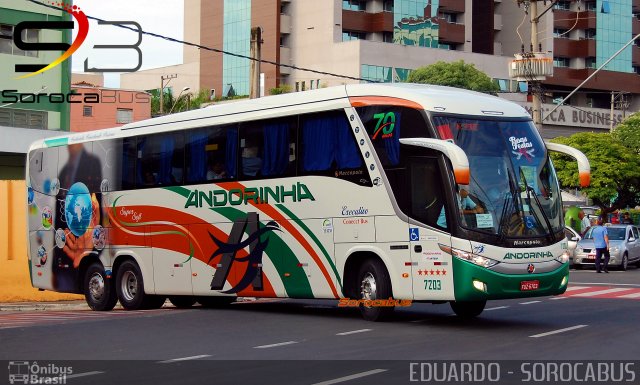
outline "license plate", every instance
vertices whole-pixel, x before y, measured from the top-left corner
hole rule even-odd
[[[520,290],[523,291],[530,291],[539,289],[539,282],[538,280],[534,280],[532,281],[521,281],[520,286]]]
[[[585,259],[585,260],[594,261],[595,261],[595,256],[596,258],[595,254],[589,254]]]

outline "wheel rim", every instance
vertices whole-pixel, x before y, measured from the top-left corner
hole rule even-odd
[[[101,301],[104,295],[105,289],[105,284],[103,276],[99,272],[95,272],[90,278],[88,286],[90,295],[93,300],[97,301]]]
[[[377,299],[377,286],[375,278],[371,272],[367,272],[363,278],[361,285],[361,291],[362,299],[369,300],[373,300]]]
[[[122,295],[126,301],[132,301],[136,297],[138,286],[137,278],[135,274],[130,271],[126,271],[123,275],[121,285],[121,289]]]

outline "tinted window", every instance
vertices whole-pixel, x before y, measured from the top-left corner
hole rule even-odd
[[[300,119],[300,158],[298,167],[301,175],[319,175],[332,176],[368,186],[372,185],[365,165],[348,120],[343,111],[304,115]]]
[[[278,119],[245,123],[240,126],[240,173],[242,178],[246,179],[283,177],[295,175],[295,165],[296,119],[291,118],[287,119]]]
[[[396,166],[400,163],[400,138],[432,137],[429,133],[425,119],[421,112],[417,110],[409,108],[393,106],[371,106],[358,108],[357,110],[379,158],[382,163],[383,167]]]
[[[188,184],[230,180],[236,177],[236,164],[238,140],[237,126],[231,125],[232,126],[213,127],[209,127],[190,130],[186,132],[185,159],[186,170],[185,181]]]
[[[182,184],[184,171],[184,137],[182,133],[166,133],[154,135],[150,135],[138,137],[137,143],[136,182],[136,187],[168,186]]]

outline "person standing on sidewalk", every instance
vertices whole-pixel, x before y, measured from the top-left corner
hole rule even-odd
[[[596,249],[595,264],[596,272],[601,274],[600,259],[604,254],[604,264],[603,269],[605,273],[608,273],[608,264],[610,259],[609,246],[609,239],[607,229],[603,225],[603,220],[600,216],[597,221],[597,225],[592,228],[591,235],[594,241],[594,245]]]

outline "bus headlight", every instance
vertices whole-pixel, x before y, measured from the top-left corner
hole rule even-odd
[[[570,257],[570,255],[568,251],[565,251],[563,254],[556,258],[556,262],[557,261],[562,264],[563,264],[569,261]]]
[[[440,245],[440,248],[444,251],[456,257],[486,268],[491,267],[499,263],[499,262],[486,257],[456,249]]]

